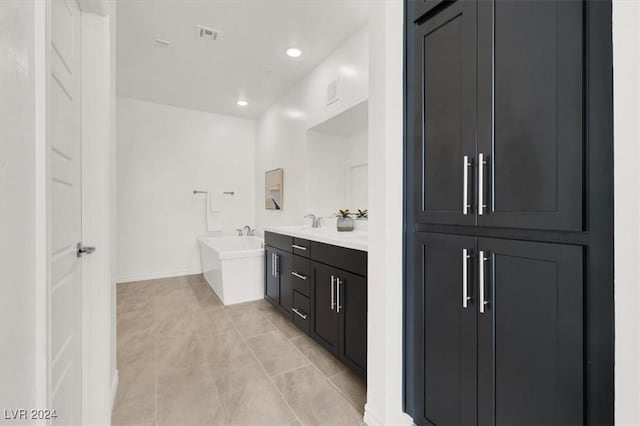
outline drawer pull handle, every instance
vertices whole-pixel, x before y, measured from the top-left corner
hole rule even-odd
[[[302,275],[296,272],[291,272],[292,275],[298,278],[303,280],[307,280],[308,277],[304,275]]]
[[[304,320],[307,320],[308,317],[309,316],[302,313],[296,308],[292,308],[292,311],[296,314],[301,318]]]
[[[342,282],[340,278],[336,278],[336,284],[337,290],[336,288],[337,301],[336,306],[337,304],[337,313],[340,313],[341,309],[343,308],[340,301],[340,287],[343,282]]]
[[[486,305],[489,305],[486,295],[485,282],[485,275],[486,271],[485,262],[488,262],[489,258],[485,255],[485,251],[480,251],[479,254],[479,299],[479,309],[481,314],[484,314],[486,310]]]
[[[464,165],[463,172],[463,215],[469,215],[472,206],[469,200],[469,169],[472,165],[469,156],[465,155],[463,158],[463,167]]]
[[[463,297],[462,304],[463,308],[468,308],[468,303],[471,299],[468,293],[468,280],[469,272],[468,263],[471,256],[469,253],[469,249],[464,248],[462,256],[463,265],[462,274],[462,287],[463,285],[462,292]]]
[[[293,244],[292,247],[292,248],[304,251],[308,250],[307,249],[307,248],[302,246]]]
[[[334,311],[335,307],[335,288],[334,290],[335,282],[335,276],[332,275],[331,278],[331,311]]]

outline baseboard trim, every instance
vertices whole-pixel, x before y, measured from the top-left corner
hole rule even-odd
[[[119,277],[116,282],[119,284],[132,282],[175,277],[198,274],[201,274],[202,272],[201,268],[193,268],[191,269],[179,270],[159,272],[157,273],[135,275],[123,276]]]
[[[410,416],[405,413],[398,413],[398,416],[393,419],[383,419],[371,409],[370,404],[366,403],[364,409],[364,414],[363,419],[365,423],[369,426],[384,426],[388,425],[405,426],[415,426],[415,424]]]
[[[384,426],[384,424],[382,420],[378,415],[374,414],[370,407],[368,403],[366,403],[364,409],[364,414],[363,419],[365,423],[369,426]]]
[[[119,373],[117,368],[114,372],[112,380],[111,391],[111,409],[113,412],[113,410],[115,403],[119,381]]]

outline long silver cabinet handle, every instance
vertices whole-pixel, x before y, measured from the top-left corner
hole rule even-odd
[[[304,275],[302,275],[296,272],[292,271],[291,274],[296,277],[303,280],[307,280],[308,277]]]
[[[336,283],[337,291],[336,289],[337,299],[337,313],[340,313],[340,311],[342,307],[340,301],[340,287],[342,283],[342,282],[340,278],[336,278]]]
[[[485,199],[485,195],[484,180],[486,160],[483,153],[479,153],[478,156],[478,215],[484,215],[486,206]]]
[[[335,284],[335,278],[332,274],[331,279],[331,311],[333,311],[335,307],[335,292],[334,288]]]
[[[275,277],[275,253],[271,253],[271,261],[272,273],[272,277]]]
[[[275,273],[275,277],[278,277],[279,275],[279,255],[277,254],[275,254]]]
[[[469,169],[472,164],[469,158],[466,154],[463,158],[464,162],[463,163],[463,215],[468,215],[470,212],[472,207],[469,201]]]
[[[308,249],[305,247],[293,244],[292,247],[292,248],[300,250],[305,251]]]
[[[463,249],[462,259],[463,263],[462,268],[462,305],[464,309],[468,308],[468,303],[471,298],[469,297],[468,292],[468,275],[469,271],[468,264],[471,257],[469,253],[469,249]]]
[[[299,310],[298,312],[297,308],[292,308],[292,311],[304,320],[306,320],[308,317],[308,315],[302,314]]]
[[[485,264],[488,260],[485,254],[485,251],[479,251],[479,309],[481,314],[485,314],[485,306],[488,305],[488,301],[486,300],[485,279]]]

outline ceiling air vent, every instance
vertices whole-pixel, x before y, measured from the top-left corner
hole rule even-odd
[[[203,25],[197,25],[197,34],[200,38],[204,39],[213,40],[213,41],[217,40],[220,31]]]
[[[327,85],[326,96],[326,104],[329,105],[334,103],[339,100],[338,83],[338,79],[335,79]]]

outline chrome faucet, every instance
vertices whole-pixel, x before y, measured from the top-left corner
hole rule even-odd
[[[255,230],[253,229],[248,225],[247,225],[242,229],[246,231],[245,235],[248,236],[254,236],[254,234]]]
[[[303,217],[306,218],[311,218],[312,220],[312,227],[315,228],[319,228],[320,226],[320,220],[321,218],[316,216],[315,214],[309,214]]]

